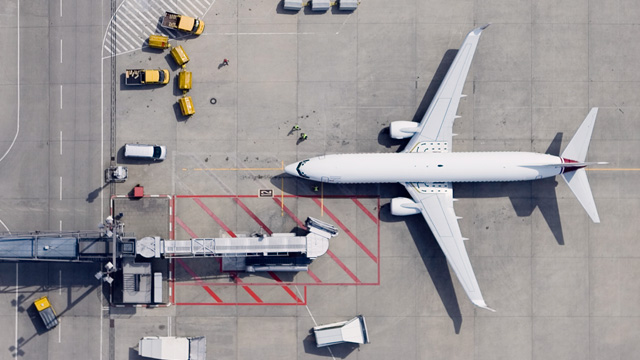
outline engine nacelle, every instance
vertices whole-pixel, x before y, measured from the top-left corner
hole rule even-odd
[[[391,211],[392,215],[399,216],[405,216],[419,214],[421,213],[421,207],[412,200],[408,198],[399,197],[391,199]]]
[[[419,123],[411,121],[395,121],[390,124],[389,130],[390,128],[390,136],[395,139],[402,139],[410,137],[414,135],[417,130]]]

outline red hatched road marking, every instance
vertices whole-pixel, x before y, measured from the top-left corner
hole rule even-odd
[[[303,302],[298,297],[288,286],[284,285],[281,287],[297,302]],[[268,272],[271,277],[279,283],[282,283],[282,281],[275,273],[270,271],[271,272]]]
[[[232,237],[236,237],[235,233],[229,228],[211,211],[201,200],[197,198],[193,198],[194,201],[211,217],[217,222],[219,226],[220,226]],[[192,236],[195,237],[197,236]]]
[[[233,198],[234,201],[257,223],[270,235],[273,233],[253,212],[238,198]]]
[[[197,238],[197,236],[182,220],[177,216],[175,216],[175,220],[189,235],[193,238]]]
[[[378,219],[367,209],[364,206],[357,198],[351,198],[354,203],[371,219],[374,223],[378,225]]]
[[[344,263],[335,256],[331,250],[327,250],[327,254],[347,273],[356,283],[360,283],[360,281],[354,273],[350,271]]]
[[[204,285],[200,277],[181,259],[177,258],[176,260],[189,274],[197,283],[201,285],[204,290],[211,296],[213,297],[216,302],[221,303],[223,302],[220,297],[217,296],[208,286]]]
[[[299,227],[305,230],[307,229],[304,223],[294,215],[292,211],[287,207],[278,199],[274,197],[274,201],[279,205],[277,206],[281,206],[285,213],[286,213],[297,223]]]
[[[178,303],[175,305],[185,305],[189,306],[198,305],[198,306],[205,305],[223,305],[254,306],[258,305],[267,306],[294,306],[307,305],[307,287],[304,285],[303,294],[304,299],[303,302],[287,303],[268,303],[264,302],[260,303],[192,303],[186,302],[182,303]]]
[[[258,303],[263,303],[263,302],[257,294],[251,289],[247,286],[242,284],[242,288]],[[231,275],[236,283],[241,284],[244,282],[238,277],[236,273],[231,273]]]
[[[347,227],[332,213],[316,198],[313,198],[314,202],[319,206],[323,207],[326,214],[349,236],[375,263],[378,263],[378,259]]]
[[[307,274],[317,283],[322,283],[322,281],[309,269],[307,269]]]

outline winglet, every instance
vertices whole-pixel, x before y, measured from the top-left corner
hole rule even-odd
[[[480,308],[488,310],[492,312],[496,312],[497,311],[487,306],[484,300],[480,299],[478,300],[472,300],[473,304]]]
[[[470,32],[474,34],[475,35],[480,35],[481,32],[487,28],[490,24],[491,23],[489,23],[474,29]]]

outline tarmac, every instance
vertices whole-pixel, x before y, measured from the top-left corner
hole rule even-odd
[[[104,263],[0,263],[0,322],[6,324],[0,342],[0,358],[47,359],[139,359],[136,348],[142,336],[207,336],[208,359],[634,359],[640,351],[640,259],[639,224],[632,219],[640,209],[638,182],[640,139],[640,74],[637,70],[640,5],[602,0],[538,1],[362,1],[354,12],[284,11],[282,1],[226,0],[142,1],[34,1],[0,0],[3,16],[0,132],[0,231],[93,230],[113,210],[127,209],[122,221],[138,237],[157,235],[177,239],[259,233],[304,232],[301,224],[309,215],[337,225],[341,234],[331,240],[330,252],[311,263],[310,272],[250,274],[223,272],[217,259],[181,259],[164,268],[167,307],[150,308],[109,306],[110,288],[94,278]],[[389,211],[390,198],[407,195],[401,184],[323,185],[286,176],[283,165],[322,154],[356,152],[396,152],[406,143],[390,139],[387,128],[393,120],[421,120],[466,33],[487,22],[467,79],[454,128],[453,151],[527,151],[560,153],[591,108],[600,107],[587,161],[609,161],[609,165],[589,167],[588,175],[602,223],[594,225],[564,182],[558,178],[534,182],[454,184],[455,209],[470,258],[485,300],[495,313],[476,308],[470,303],[421,216],[395,217]],[[149,49],[144,40],[158,29],[164,9],[199,16],[207,23],[202,36],[170,35],[172,45],[182,45],[191,59],[185,68],[193,73],[194,116],[183,118],[178,107],[177,66],[166,50]],[[313,326],[349,319],[362,313],[366,319],[372,343],[358,346],[349,344],[317,349],[310,330]],[[166,86],[125,87],[122,73],[131,68],[170,69],[172,81]],[[127,143],[166,145],[167,160],[154,163],[125,160],[121,148]],[[46,333],[31,303],[46,294],[60,317],[60,326]],[[113,149],[115,161],[129,168],[129,179],[111,192],[102,180]],[[143,185],[149,197],[136,202],[111,195],[127,195],[136,183]],[[111,149],[112,113],[115,120],[115,148]],[[260,190],[273,190],[273,197],[259,198]]]

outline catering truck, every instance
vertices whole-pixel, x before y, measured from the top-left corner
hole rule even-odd
[[[138,69],[127,69],[125,75],[125,85],[134,85],[157,84],[167,84],[169,81],[169,71],[165,69],[156,69],[152,70]]]
[[[196,35],[200,35],[204,30],[205,25],[204,21],[191,17],[174,13],[166,12],[164,18],[163,16],[162,25],[163,27],[171,29],[178,30]]]

